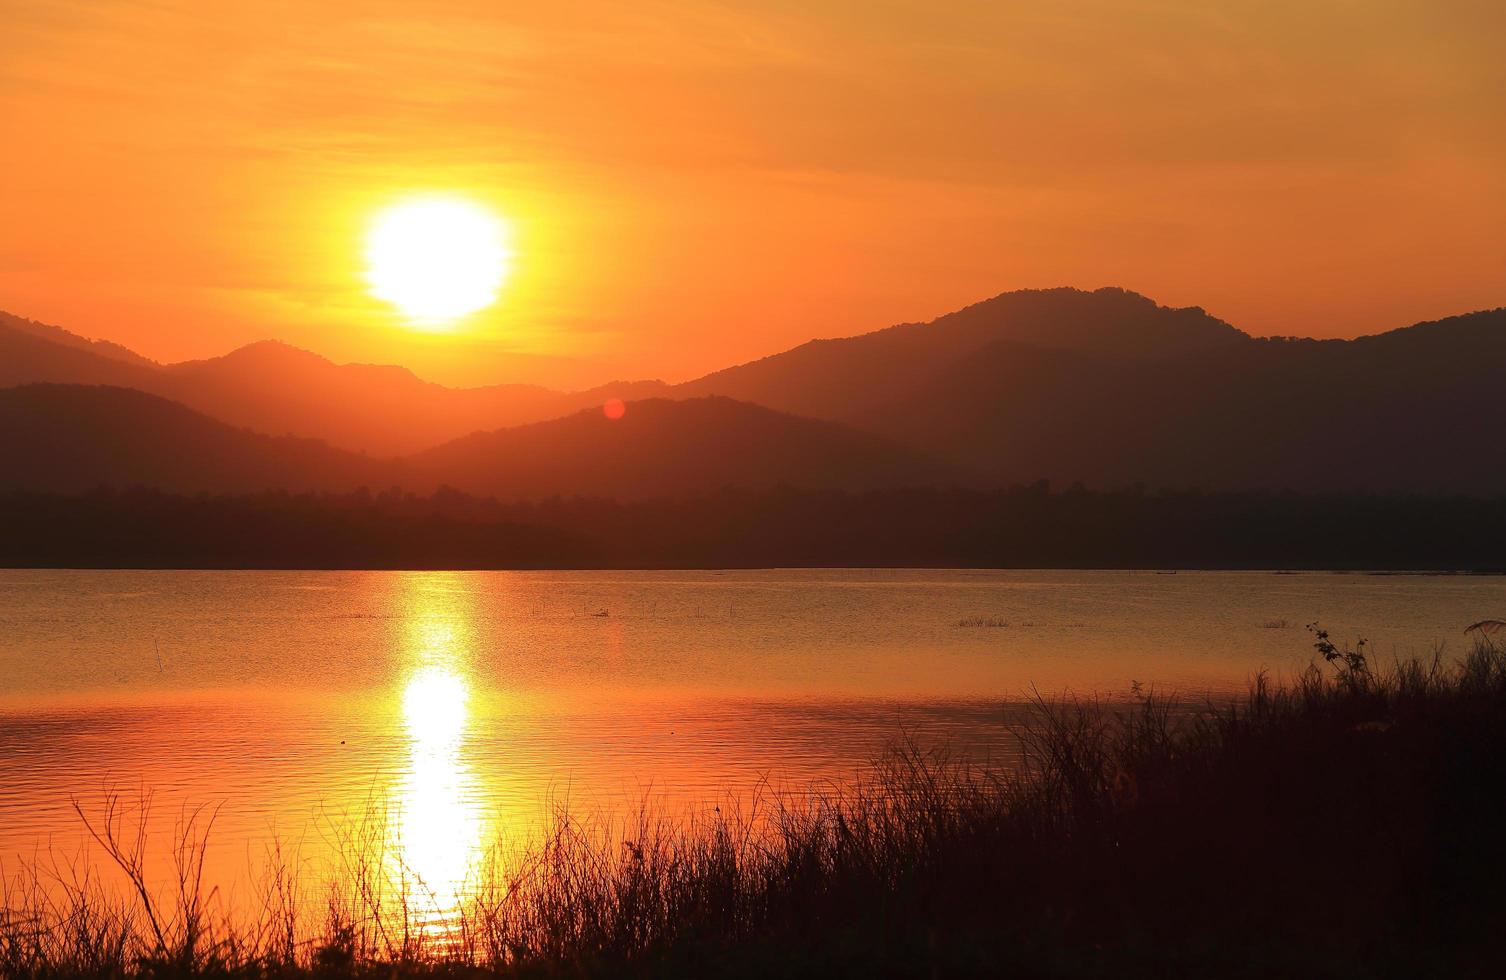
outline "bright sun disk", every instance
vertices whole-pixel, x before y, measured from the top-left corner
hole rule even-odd
[[[366,238],[367,277],[373,295],[390,303],[415,322],[447,321],[493,304],[508,272],[510,256],[505,225],[492,212],[477,203],[455,198],[419,198],[393,205],[376,216]]]

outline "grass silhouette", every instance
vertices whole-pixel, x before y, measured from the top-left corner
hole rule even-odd
[[[1259,674],[1238,702],[1194,705],[1146,694],[1129,704],[1037,699],[1031,722],[1020,729],[1022,763],[987,767],[901,743],[856,782],[817,795],[772,793],[698,816],[673,817],[644,808],[628,820],[584,819],[561,807],[537,839],[495,851],[457,908],[432,909],[420,883],[381,858],[378,831],[355,828],[344,841],[348,859],[334,882],[307,882],[274,850],[254,909],[227,912],[199,874],[212,811],[193,811],[182,821],[168,888],[148,883],[143,841],[118,801],[82,818],[135,889],[104,889],[97,868],[28,869],[7,878],[0,921],[0,969],[9,977],[600,976],[953,976],[1347,976],[1492,975],[1506,964],[1498,931],[1506,921],[1506,836],[1500,832],[1506,771],[1506,655],[1483,634],[1462,660],[1403,660],[1380,669],[1314,627],[1320,661],[1285,685]]]

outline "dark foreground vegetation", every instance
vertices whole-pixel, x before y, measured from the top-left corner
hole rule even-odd
[[[415,928],[408,898],[385,890],[369,866],[355,864],[327,893],[307,888],[304,908],[285,868],[270,871],[262,911],[245,921],[221,918],[197,879],[193,824],[179,855],[181,889],[114,904],[87,884],[66,886],[51,906],[22,878],[9,884],[0,932],[0,969],[14,977],[197,976],[255,977],[544,976],[1083,976],[1346,977],[1499,976],[1506,967],[1506,846],[1501,807],[1506,776],[1506,656],[1486,638],[1463,662],[1369,666],[1361,651],[1338,650],[1319,632],[1320,662],[1289,687],[1258,679],[1239,703],[1189,708],[1149,696],[1125,705],[1042,704],[1021,735],[1025,761],[1005,768],[979,767],[912,749],[895,752],[868,781],[818,797],[792,796],[678,821],[650,816],[607,827],[563,814],[537,841],[495,865],[442,931]],[[137,864],[131,834],[108,814],[91,819],[128,870]]]
[[[17,492],[0,494],[0,567],[383,568],[773,567],[777,566],[1285,568],[1332,568],[1381,569],[1499,571],[1506,551],[1506,497],[1484,498],[1368,495],[1051,490],[1045,482],[1002,490],[922,489],[858,493],[785,490],[750,492],[730,490],[698,497],[631,503],[589,497],[510,503],[445,490],[424,498],[396,490],[339,494],[174,495],[150,490],[100,491],[74,496]]]

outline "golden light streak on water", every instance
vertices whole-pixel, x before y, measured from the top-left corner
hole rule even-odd
[[[411,912],[428,928],[441,931],[478,872],[487,830],[477,778],[466,758],[472,691],[468,591],[446,587],[446,575],[415,575],[406,615],[408,670],[401,689],[401,715],[407,742],[407,765],[389,810],[395,826],[388,853],[397,863],[396,873],[406,887]]]

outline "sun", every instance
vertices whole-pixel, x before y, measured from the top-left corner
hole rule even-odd
[[[492,304],[507,277],[511,258],[506,224],[484,206],[462,198],[433,196],[405,200],[381,211],[370,225],[365,242],[366,276],[373,296],[392,304],[413,322],[424,324],[444,323]]]

